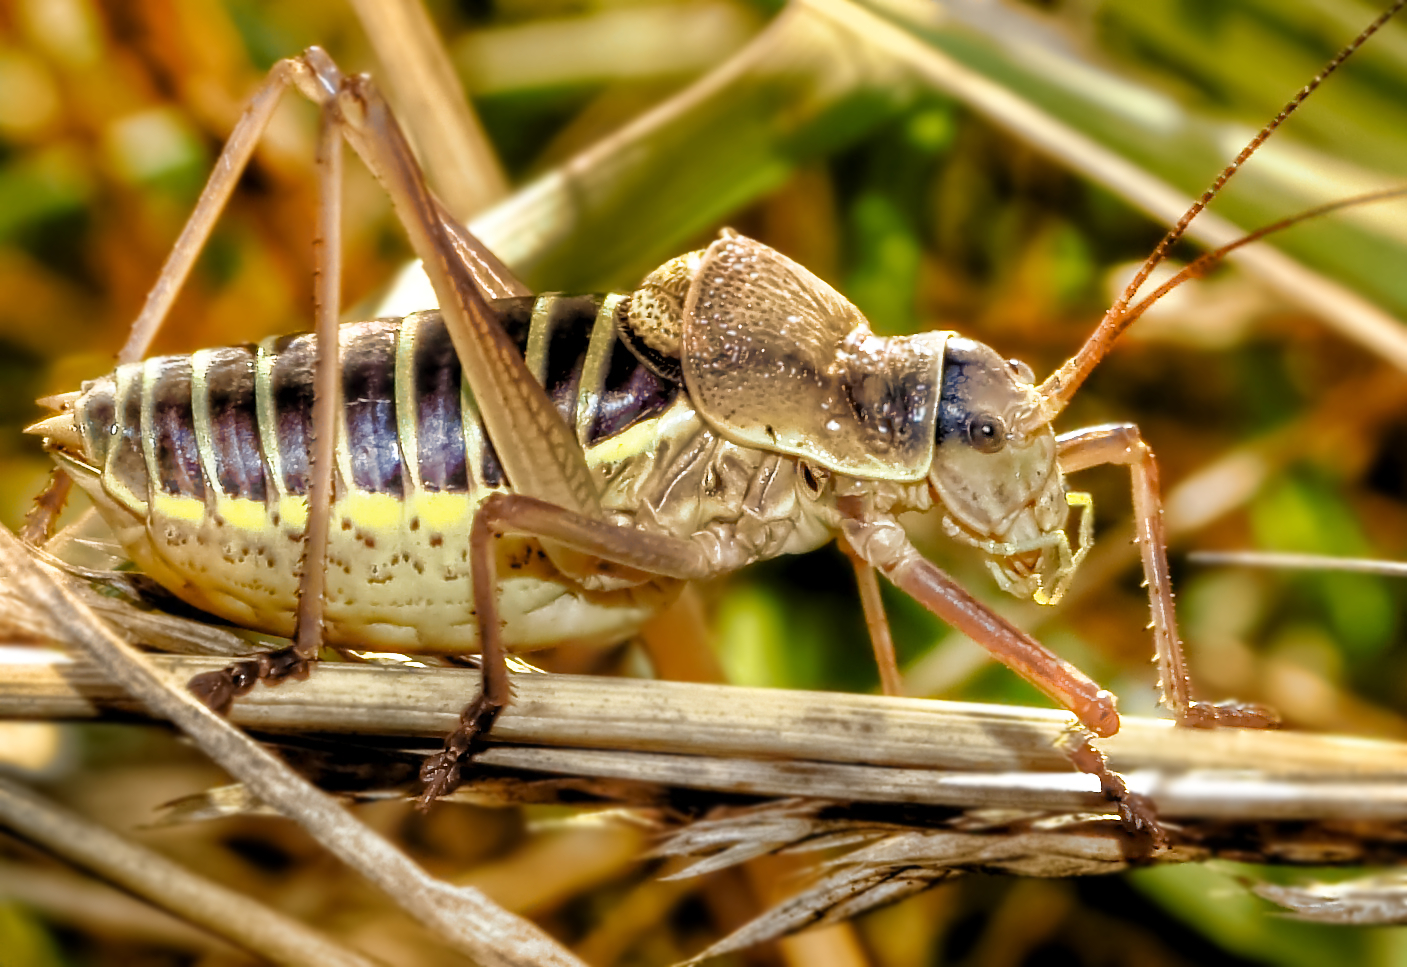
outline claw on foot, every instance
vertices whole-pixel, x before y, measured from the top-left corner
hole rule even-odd
[[[444,748],[441,752],[428,756],[422,765],[420,777],[426,786],[416,806],[422,811],[426,811],[434,801],[454,791],[461,782],[463,766],[468,756],[489,732],[502,709],[501,705],[490,703],[481,695],[461,712],[459,727],[446,736]]]
[[[220,670],[195,675],[188,684],[187,689],[211,710],[221,715],[227,715],[235,698],[247,693],[261,679],[272,685],[289,678],[307,678],[311,662],[299,656],[292,647],[277,651],[258,655],[252,658],[236,662]]]
[[[1159,820],[1152,799],[1130,791],[1123,777],[1109,768],[1104,754],[1093,745],[1091,731],[1076,723],[1058,739],[1058,744],[1077,770],[1098,777],[1104,797],[1115,804],[1122,824],[1126,830],[1135,835],[1146,836],[1154,848],[1162,848],[1168,845],[1167,835]]]
[[[1155,806],[1149,797],[1125,790],[1123,798],[1115,800],[1119,816],[1123,827],[1132,833],[1147,836],[1155,848],[1163,848],[1169,845],[1167,835],[1158,818]]]
[[[449,794],[459,785],[461,778],[461,767],[462,753],[451,750],[448,739],[445,750],[427,757],[421,767],[420,778],[426,785],[416,806],[420,811],[426,811],[435,800]]]
[[[1278,728],[1281,723],[1280,715],[1272,708],[1257,704],[1229,701],[1220,703],[1194,702],[1179,719],[1179,725],[1196,728],[1226,728],[1271,729]]]

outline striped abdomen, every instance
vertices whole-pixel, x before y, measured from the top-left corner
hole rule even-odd
[[[306,334],[127,365],[89,385],[74,407],[85,456],[76,473],[136,563],[184,600],[243,625],[280,634],[290,633],[305,523],[315,338]],[[327,595],[328,642],[361,647],[456,651],[476,648],[468,578],[467,537],[474,510],[487,494],[508,486],[461,376],[460,365],[438,312],[341,327],[342,401]],[[502,301],[495,306],[530,367],[587,448],[663,411],[679,390],[651,373],[615,338],[618,298],[546,296]],[[531,541],[504,540],[499,553],[506,641],[521,648],[572,640],[612,640],[629,633],[658,602],[657,588],[590,595],[563,581]]]

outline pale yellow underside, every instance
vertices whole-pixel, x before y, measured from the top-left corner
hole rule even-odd
[[[419,492],[405,498],[352,491],[333,504],[326,603],[326,642],[365,649],[455,653],[479,649],[468,565],[469,529],[481,495]],[[244,627],[284,636],[291,634],[307,509],[304,497],[283,496],[269,503],[219,496],[212,515],[198,498],[157,494],[144,514],[111,496],[92,472],[77,476],[138,566],[186,602]],[[505,538],[498,542],[499,591],[505,643],[516,651],[567,644],[608,644],[630,636],[678,590],[668,581],[612,592],[588,592],[561,576],[530,539]]]

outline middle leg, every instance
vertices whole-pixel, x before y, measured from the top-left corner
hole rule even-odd
[[[444,750],[425,759],[420,773],[425,786],[421,801],[423,807],[457,787],[464,758],[489,730],[511,699],[498,599],[495,539],[509,533],[539,538],[594,560],[596,574],[607,580],[639,584],[658,577],[686,580],[708,577],[714,570],[702,549],[688,540],[631,529],[596,520],[530,496],[493,494],[477,510],[471,530],[469,551],[472,589],[481,652],[482,684],[480,695],[462,711],[458,727],[446,737]]]
[[[1099,779],[1103,794],[1117,806],[1121,818],[1130,832],[1150,834],[1155,844],[1165,841],[1151,801],[1130,791],[1122,776],[1112,770],[1091,739],[1116,734],[1120,724],[1113,695],[1068,663],[971,596],[948,575],[913,548],[899,523],[886,515],[868,515],[861,501],[843,497],[838,507],[846,518],[842,525],[842,536],[858,557],[944,621],[990,651],[992,655],[1078,717],[1058,745],[1075,768]]]
[[[896,654],[891,631],[881,596],[875,569],[860,557],[843,537],[838,540],[838,545],[853,565],[867,628],[879,671],[882,693],[889,696],[899,696],[903,694],[902,676],[898,668]]]

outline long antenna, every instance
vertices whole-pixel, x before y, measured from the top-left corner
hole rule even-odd
[[[1321,83],[1393,16],[1407,4],[1407,0],[1397,0],[1329,61],[1242,150],[1164,237],[1125,289],[1106,312],[1098,326],[1078,352],[1038,387],[1044,401],[1042,421],[1052,419],[1062,410],[1079,387],[1107,353],[1119,336],[1138,317],[1129,311],[1129,304],[1150,274],[1166,257],[1172,246],[1182,238],[1189,224],[1210,202],[1251,156]]]
[[[1174,288],[1189,280],[1204,277],[1230,253],[1247,245],[1306,221],[1346,208],[1407,196],[1407,184],[1378,190],[1325,203],[1260,228],[1201,256],[1169,278],[1134,306],[1126,308],[1123,318],[1123,329],[1133,323]]]

